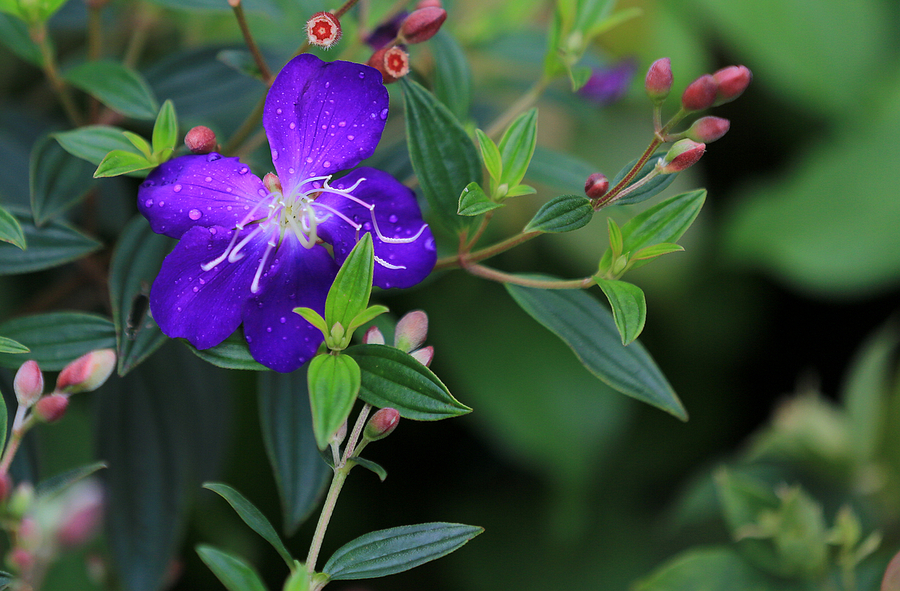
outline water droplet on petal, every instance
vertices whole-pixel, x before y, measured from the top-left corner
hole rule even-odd
[[[390,223],[395,223],[399,220],[398,219],[397,215],[393,214],[388,217]]]
[[[353,141],[355,138],[355,136],[353,135],[348,135],[347,138],[349,141]]]
[[[346,121],[341,121],[338,123],[338,127],[345,127],[346,125]]]
[[[165,204],[165,202],[164,201],[160,201],[158,204],[159,207],[163,207]]]
[[[207,161],[209,162],[213,162],[218,160],[221,159],[221,155],[217,153],[209,153],[207,157]]]
[[[325,88],[329,88],[330,86],[330,82],[325,82],[324,86]]]
[[[215,235],[217,233],[217,229],[213,227],[214,228],[209,228],[209,232],[211,235]]]
[[[151,207],[153,204],[153,200],[151,199],[147,199],[145,202],[145,207]]]
[[[243,167],[237,172],[242,175],[246,174],[249,170],[248,167]]]
[[[313,163],[313,158],[311,157],[307,157],[306,160],[307,163]]]
[[[280,317],[280,322],[283,324],[287,323],[286,322],[286,318],[284,317]]]
[[[359,77],[360,79],[364,79],[365,75],[363,72],[359,72]]]
[[[331,163],[330,161],[327,161],[323,162],[323,167],[325,168],[329,168],[331,167]]]
[[[273,329],[272,328],[271,326],[266,328],[267,333],[271,333]]]
[[[208,176],[205,178],[205,182],[210,183],[208,182],[212,182],[212,177]]]
[[[197,220],[201,217],[202,213],[197,209],[191,209],[188,214],[188,217],[192,220],[196,221]]]
[[[289,129],[294,130],[296,128],[296,124],[293,122],[292,121],[289,125]]]
[[[248,336],[245,336],[245,338],[248,344],[252,342],[252,337]]]
[[[182,189],[182,185],[178,184],[177,184],[173,187],[173,191],[176,192],[176,193],[181,191]]]
[[[278,151],[273,149],[272,152],[272,159],[273,161],[278,159]]]
[[[277,109],[276,110],[276,114],[281,115],[283,111],[281,110],[283,109],[279,108]]]
[[[199,289],[197,286],[194,286],[192,289],[193,292],[196,293],[200,290]]]
[[[388,108],[384,108],[381,112],[380,114],[380,118],[383,120],[386,120],[388,116],[388,112],[389,112]]]
[[[289,174],[295,174],[295,169],[292,167],[291,166],[288,170]]]

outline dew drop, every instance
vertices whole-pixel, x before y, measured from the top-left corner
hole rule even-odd
[[[313,158],[311,157],[307,157],[306,160],[307,163],[313,163]]]
[[[196,293],[199,291],[199,287],[195,286],[192,289],[193,292]]]
[[[205,178],[205,182],[210,183],[208,182],[212,182],[212,177],[208,176]]]
[[[266,328],[267,333],[271,333],[273,329],[272,328],[271,326]]]
[[[433,238],[428,238],[430,239],[427,239],[424,246],[426,250],[434,251],[435,249],[435,242]]]
[[[151,199],[147,199],[145,202],[145,207],[151,207],[153,204],[153,200]]]
[[[388,108],[384,108],[381,112],[380,114],[380,118],[383,120],[386,120],[388,116],[388,112],[389,112]]]
[[[248,344],[252,342],[252,337],[248,336],[245,336],[245,338]]]
[[[213,227],[214,228],[209,228],[209,231],[211,235],[215,235],[217,233],[217,229]]]
[[[348,135],[347,138],[349,141],[353,141],[355,138],[355,136],[353,135]]]
[[[283,111],[281,110],[283,109],[279,108],[277,109],[276,110],[276,114],[281,115]]]
[[[267,194],[266,190],[261,188],[262,189],[258,189],[258,194],[262,197],[266,197],[267,195]]]
[[[273,149],[272,152],[272,157],[273,161],[278,159],[278,151]]]
[[[164,201],[160,201],[158,204],[159,207],[163,207],[165,204],[165,202]]]
[[[330,82],[325,82],[324,86],[325,88],[329,88],[330,86]]]
[[[293,122],[292,121],[289,125],[289,127],[292,131],[293,130],[296,128],[296,124]]]
[[[377,114],[375,113],[370,113],[370,117],[371,119],[375,119],[377,116]]]
[[[323,124],[321,127],[322,130],[327,130],[327,124]]]
[[[209,162],[213,162],[218,160],[221,159],[221,155],[217,153],[210,153],[207,157],[207,161]]]
[[[339,127],[345,127],[346,125],[346,121],[341,121],[337,124],[338,126]]]
[[[146,188],[154,186],[156,184],[152,181],[146,181],[141,184],[142,189],[143,188]]]
[[[178,184],[177,184],[173,187],[173,191],[176,192],[176,193],[181,191],[182,189],[182,185]]]
[[[237,172],[242,175],[246,174],[249,170],[248,167],[243,167]]]
[[[282,324],[285,324],[286,322],[286,318],[284,317],[280,317],[280,319],[279,319]]]
[[[391,223],[395,223],[398,221],[398,217],[395,215],[393,214],[389,216],[389,222]]]
[[[366,76],[365,75],[363,72],[359,72],[359,78],[362,79]]]
[[[292,167],[291,166],[288,170],[289,174],[295,174],[295,169]]]
[[[331,163],[330,161],[327,161],[323,162],[323,167],[325,168],[329,168],[331,167]]]
[[[226,191],[229,193],[231,193],[233,189],[230,187],[226,187]]]
[[[202,213],[197,209],[191,209],[188,214],[188,217],[192,220],[196,221],[197,220],[201,217]]]

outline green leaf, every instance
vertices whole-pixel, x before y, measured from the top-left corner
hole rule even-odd
[[[674,181],[678,174],[672,174],[658,175],[630,193],[614,202],[615,205],[629,205],[642,202],[658,194],[664,190]],[[659,158],[665,156],[666,152],[660,152],[654,153],[633,178],[626,187],[635,184],[653,171]],[[610,181],[610,187],[615,187],[639,161],[640,157],[630,162],[618,172],[614,179]]]
[[[499,183],[513,187],[519,184],[525,175],[534,153],[537,139],[537,108],[532,108],[519,116],[513,121],[505,132],[499,144],[499,151],[502,157],[502,174]]]
[[[0,571],[0,590],[4,589],[8,589],[18,579],[10,573],[4,571]]]
[[[350,459],[358,465],[371,471],[377,475],[382,482],[387,478],[387,471],[381,466],[375,462],[359,457],[354,457]]]
[[[40,68],[43,64],[43,58],[39,46],[30,38],[27,25],[19,18],[0,13],[0,42],[22,59]],[[16,0],[5,0],[13,4]]]
[[[307,368],[304,366],[288,375],[269,371],[258,374],[258,401],[262,433],[268,457],[272,466],[281,502],[284,519],[284,528],[288,535],[293,535],[310,514],[324,491],[332,472],[320,455],[313,433],[312,420],[307,381]]]
[[[21,20],[29,20],[26,14],[22,9],[20,2],[13,0],[0,0],[0,12],[6,13],[14,16]]]
[[[751,565],[732,549],[724,546],[690,549],[669,560],[634,586],[634,591],[771,591],[784,588],[778,582],[772,580]]]
[[[102,103],[120,114],[137,119],[150,120],[155,118],[159,109],[157,101],[146,81],[138,72],[118,62],[109,60],[87,61],[64,72],[63,77],[67,82],[91,95]]]
[[[456,400],[445,386],[430,370],[408,354],[389,346],[372,344],[352,346],[345,353],[355,359],[361,371],[361,384],[359,398],[379,408],[390,407],[396,408],[402,417],[417,420],[437,420],[466,414],[472,410]]]
[[[361,326],[373,320],[377,317],[390,311],[388,307],[381,305],[373,305],[365,309],[355,316],[348,327],[348,332],[352,332]]]
[[[87,163],[73,156],[66,151],[50,136],[46,136],[35,144],[31,154],[29,175],[31,205],[35,221],[38,226],[44,225],[48,220],[58,216],[82,200],[96,183],[92,177],[92,167]]]
[[[144,216],[136,215],[122,232],[118,245],[113,253],[108,280],[113,320],[116,332],[119,375],[124,375],[158,349],[167,339],[149,313],[149,289],[158,273],[163,260],[175,244],[175,240],[153,232]]]
[[[54,312],[20,317],[0,323],[0,333],[19,342],[30,349],[29,358],[36,360],[44,371],[58,371],[71,361],[92,350],[115,347],[115,334],[112,322],[106,318],[96,315],[72,312]],[[0,356],[0,367],[18,368],[23,360],[17,355],[2,352]]]
[[[130,131],[126,130],[122,133],[129,141],[148,161],[152,160],[152,149],[150,144],[146,139],[139,135]]]
[[[582,195],[563,195],[552,199],[542,206],[523,230],[523,232],[539,231],[551,233],[566,232],[575,230],[585,226],[591,221],[594,211],[588,198]]]
[[[289,568],[293,567],[293,559],[282,541],[271,524],[265,517],[260,510],[235,489],[223,483],[207,482],[202,486],[222,496],[227,501],[246,524],[270,544],[278,552]]]
[[[499,181],[503,171],[503,162],[499,148],[481,129],[476,129],[475,132],[484,165],[491,177]]]
[[[478,183],[473,182],[466,186],[459,197],[458,214],[465,216],[476,216],[497,208],[502,207],[502,204],[494,202],[486,195]]]
[[[442,29],[429,41],[433,54],[441,57],[434,62],[434,94],[460,122],[468,121],[472,97],[472,77],[465,51],[446,29]]]
[[[195,355],[211,364],[221,368],[242,370],[269,371],[266,367],[255,361],[249,351],[248,345],[239,329],[220,344],[206,350],[198,350],[186,341],[182,341]]]
[[[535,150],[531,163],[525,176],[531,180],[557,190],[575,194],[583,194],[586,179],[597,170],[593,165],[563,152],[558,152],[539,146]]]
[[[7,404],[1,393],[0,396],[0,453],[4,452],[7,436],[7,432],[11,431],[12,425],[9,424],[9,421]]]
[[[111,177],[134,173],[156,167],[145,156],[130,151],[120,150],[113,150],[102,160],[94,174],[94,178]]]
[[[325,321],[329,328],[338,323],[346,330],[356,316],[367,308],[371,293],[374,270],[374,251],[371,233],[366,233],[353,248],[343,263],[329,291],[325,304]]]
[[[534,194],[537,192],[535,188],[528,185],[523,184],[519,184],[512,187],[508,190],[505,196],[507,198],[511,198],[526,195]]]
[[[123,151],[137,154],[133,145],[126,137],[123,129],[117,127],[101,125],[91,125],[64,132],[58,132],[53,135],[62,147],[71,154],[98,166],[107,156],[111,151]]]
[[[76,230],[67,224],[57,220],[52,220],[43,227],[37,229],[30,214],[17,209],[10,208],[10,212],[18,222],[28,248],[23,251],[11,244],[0,244],[0,275],[16,275],[55,267],[79,259],[101,248],[102,244]]]
[[[322,569],[332,580],[355,580],[380,577],[402,572],[444,556],[458,549],[483,531],[481,527],[449,523],[427,523],[416,525],[397,527],[368,533],[344,545],[334,553]]]
[[[406,102],[406,121],[407,139],[411,161],[423,192],[434,214],[446,228],[458,234],[469,227],[471,220],[457,215],[458,196],[469,183],[474,182],[480,185],[482,181],[481,163],[476,150],[469,137],[450,111],[423,87],[407,78],[401,78],[400,83]]]
[[[325,354],[315,356],[309,363],[307,380],[312,413],[312,421],[316,442],[320,449],[325,449],[333,435],[346,420],[350,412],[360,390],[360,369],[355,360],[347,355],[336,355]]]
[[[646,319],[646,302],[643,292],[638,286],[618,280],[597,278],[597,283],[606,296],[611,306],[613,317],[622,340],[622,344],[627,345],[634,341],[640,334],[644,327]]]
[[[238,72],[255,79],[262,79],[262,74],[257,63],[250,52],[245,50],[221,50],[216,54],[216,59]]]
[[[624,251],[624,244],[622,232],[618,225],[613,218],[608,218],[607,221],[611,255],[617,259]]]
[[[196,549],[198,554],[203,561],[229,591],[266,591],[266,588],[259,575],[251,565],[237,557],[207,545],[198,545]]]
[[[632,261],[645,260],[650,260],[669,253],[678,252],[683,252],[684,248],[678,244],[668,243],[661,243],[643,248],[633,254],[630,258]]]
[[[47,479],[38,484],[35,491],[38,496],[46,498],[54,496],[64,491],[75,483],[93,474],[102,469],[107,468],[107,464],[101,461],[72,469]]]
[[[152,133],[152,153],[157,156],[167,151],[172,152],[178,143],[178,123],[174,105],[171,100],[166,100],[160,109],[156,119]]]
[[[620,392],[663,410],[682,420],[687,420],[687,413],[671,386],[653,360],[640,343],[636,341],[626,348],[621,342],[618,330],[610,312],[594,298],[580,290],[545,290],[506,284],[506,289],[523,310],[569,345],[584,366],[601,380]]]
[[[0,353],[5,353],[18,354],[30,352],[29,348],[14,340],[9,338],[0,336]]]
[[[755,525],[760,515],[765,511],[775,511],[778,507],[778,499],[767,484],[751,477],[722,468],[715,473],[716,492],[721,505],[724,518],[730,532],[736,539],[741,528]],[[742,552],[755,563],[773,567],[781,562],[772,546],[767,540],[741,539],[740,544]]]
[[[330,334],[330,330],[323,317],[316,311],[310,308],[304,307],[298,307],[293,309],[293,312],[298,314],[313,326],[319,330],[327,340]]]
[[[25,250],[27,245],[25,236],[21,225],[17,219],[9,212],[4,208],[0,206],[0,241],[6,242],[15,246],[21,250]]]

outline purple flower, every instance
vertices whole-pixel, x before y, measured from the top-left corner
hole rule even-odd
[[[636,71],[637,66],[636,61],[628,59],[621,62],[611,67],[593,68],[590,78],[578,91],[579,94],[598,104],[605,105],[613,103],[622,97],[628,88]]]
[[[374,50],[378,50],[385,46],[396,38],[401,26],[403,22],[409,15],[407,11],[401,10],[373,30],[365,39],[366,43]]]
[[[382,134],[388,112],[388,95],[379,72],[365,65],[339,61],[328,63],[305,53],[285,65],[268,93],[263,118],[276,174],[259,179],[237,158],[227,158],[216,153],[182,156],[166,162],[151,173],[138,191],[138,207],[155,232],[181,239],[163,263],[149,295],[152,315],[166,336],[186,339],[198,349],[213,348],[242,325],[252,356],[263,365],[284,373],[298,368],[314,355],[324,336],[292,310],[301,305],[323,313],[326,296],[340,265],[363,233],[372,233],[376,261],[373,284],[383,288],[410,287],[428,276],[436,261],[433,235],[423,220],[413,192],[387,173],[362,167],[334,181],[331,175],[354,166],[372,154]]]

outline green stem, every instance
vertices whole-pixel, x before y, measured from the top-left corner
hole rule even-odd
[[[222,153],[226,155],[231,155],[236,152],[247,139],[255,130],[261,121],[265,106],[265,101],[266,97],[262,97],[258,102],[251,113],[247,117],[235,133],[222,148]]]
[[[228,0],[229,4],[232,8],[242,33],[244,40],[260,71],[264,82],[267,86],[271,85],[273,76],[253,37],[248,25],[242,6],[241,0]]]
[[[544,233],[540,231],[527,232],[523,232],[491,246],[471,253],[466,253],[463,249],[459,254],[440,258],[437,262],[434,269],[436,270],[465,267],[469,263],[475,263],[494,256],[530,240]]]
[[[501,283],[510,283],[521,286],[545,289],[585,289],[595,284],[595,280],[592,276],[574,280],[552,280],[530,279],[496,270],[491,268],[476,264],[464,266],[464,269],[473,275]]]
[[[69,87],[59,74],[54,53],[50,44],[45,22],[40,22],[30,29],[31,38],[38,44],[41,52],[44,72],[47,78],[57,95],[69,121],[76,127],[84,125],[84,120],[73,102]]]
[[[34,418],[30,415],[26,417],[27,408],[19,406],[14,421],[9,440],[0,462],[0,476],[7,474],[12,461],[19,447],[24,436],[34,423]]]
[[[543,75],[534,85],[493,122],[486,131],[486,135],[493,138],[499,136],[517,116],[529,108],[535,103],[546,88],[549,83],[549,79]]]

